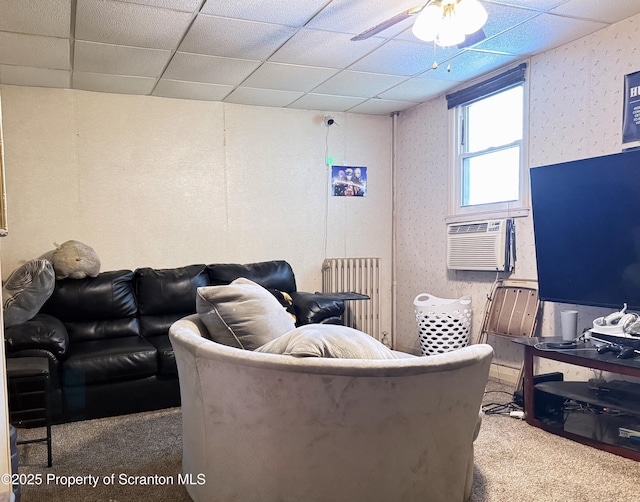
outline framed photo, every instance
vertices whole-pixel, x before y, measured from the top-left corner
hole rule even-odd
[[[367,190],[367,168],[359,166],[332,166],[331,187],[331,192],[333,196],[350,196],[361,197],[366,196]]]
[[[0,236],[6,236],[8,232],[7,218],[6,195],[4,160],[4,144],[3,139],[2,116],[2,112],[1,95],[0,97]]]

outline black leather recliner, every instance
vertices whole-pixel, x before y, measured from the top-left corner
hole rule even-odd
[[[94,278],[58,280],[52,295],[35,318],[30,321],[5,329],[7,357],[45,356],[50,362],[51,398],[54,424],[172,407],[180,404],[177,368],[167,331],[173,322],[194,312],[197,287],[227,284],[242,276],[260,284],[274,293],[285,292],[292,298],[298,325],[322,322],[341,323],[345,302],[331,295],[297,292],[293,268],[285,261],[270,261],[250,264],[229,264],[195,265],[166,269],[140,268],[134,271],[124,270],[104,272]]]

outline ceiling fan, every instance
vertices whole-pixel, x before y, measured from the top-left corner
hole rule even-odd
[[[430,0],[424,4],[408,9],[351,38],[353,42],[367,39],[412,16],[417,16],[412,29],[415,36],[426,41],[433,41],[443,47],[455,45],[464,46],[474,44],[485,38],[482,28],[487,19],[487,13],[478,0]]]

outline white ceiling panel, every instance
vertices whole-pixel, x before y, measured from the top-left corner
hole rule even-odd
[[[406,77],[391,75],[385,75],[345,70],[339,73],[314,89],[314,93],[327,94],[338,94],[357,97],[375,97],[380,93],[398,84],[406,79]]]
[[[241,104],[260,106],[285,107],[303,95],[305,93],[299,92],[251,88],[250,87],[239,87],[223,100],[226,102]]]
[[[638,0],[616,0],[613,2],[610,0],[569,0],[569,1],[552,10],[552,13],[564,16],[570,16],[578,18],[603,22],[608,23],[614,23],[638,13]]]
[[[11,85],[56,88],[69,88],[71,73],[69,70],[60,70],[18,66],[0,65],[0,83]]]
[[[313,19],[306,25],[308,28],[347,33],[354,35],[358,34],[390,18],[422,3],[416,0],[376,0],[375,4],[368,0],[334,0]],[[386,30],[383,36],[391,37],[404,30],[411,21],[407,20]]]
[[[202,2],[202,0],[119,0],[125,2],[158,7],[170,9],[187,12],[195,12]]]
[[[334,75],[338,70],[332,69],[275,63],[265,63],[244,81],[242,85],[257,88],[307,92],[313,89]]]
[[[603,28],[607,25],[601,23],[560,17],[549,14],[542,14],[516,27],[477,44],[474,48],[492,51],[498,51],[515,55],[531,54],[551,49]]]
[[[268,23],[281,24],[296,27],[301,27],[327,4],[327,0],[309,0],[305,1],[273,0],[258,2],[249,2],[245,0],[229,0],[225,1],[215,0],[207,0],[202,9],[202,13],[223,17],[256,21]]]
[[[406,100],[414,102],[423,102],[434,98],[459,85],[459,82],[454,81],[436,80],[420,77],[416,77],[407,80],[388,90],[379,94],[380,98],[391,100]]]
[[[309,93],[294,102],[289,106],[290,108],[314,110],[339,111],[345,111],[365,101],[367,99],[352,97]]]
[[[69,41],[66,39],[5,32],[0,32],[0,64],[6,64],[32,67],[67,70],[71,68],[70,63],[70,48]]]
[[[381,115],[389,115],[394,112],[397,112],[416,106],[416,102],[399,101],[380,99],[370,99],[348,110],[350,112],[357,113]]]
[[[172,51],[123,46],[82,41],[77,41],[75,45],[74,58],[74,67],[77,71],[151,77],[159,77],[172,56]]]
[[[408,42],[391,40],[387,42],[382,46],[349,67],[349,69],[374,73],[388,74],[392,74],[404,76],[411,76],[425,70],[431,66],[433,62],[433,50],[424,44],[420,44]]]
[[[72,80],[72,85],[74,89],[124,94],[138,94],[149,95],[155,86],[156,80],[151,78],[101,74],[81,72],[75,71]]]
[[[302,29],[289,40],[269,59],[269,61],[343,69],[380,46],[384,41],[374,38],[357,42],[350,41],[352,35],[332,32]]]
[[[192,19],[192,15],[188,13],[131,3],[126,3],[110,0],[78,0],[76,18],[75,39],[148,48],[175,50]]]
[[[172,60],[164,74],[164,78],[175,80],[199,82],[204,83],[215,83],[225,85],[238,85],[251,73],[260,65],[260,61],[243,60],[193,54],[177,53]]]
[[[0,0],[0,83],[141,94],[187,99],[224,101],[258,105],[364,113],[387,114],[409,104],[427,101],[516,61],[578,39],[621,20],[640,23],[640,0],[480,0],[488,12],[484,40],[443,48],[416,39],[410,29],[417,16],[410,16],[357,43],[350,38],[422,3],[416,0],[267,0],[251,2],[246,0]],[[636,47],[638,42],[626,36],[620,44]]]
[[[180,46],[180,51],[194,53],[235,58],[265,60],[296,32],[295,28],[285,26],[209,16],[200,14],[195,20],[191,28]]]
[[[234,86],[228,85],[209,84],[161,79],[156,86],[153,92],[153,96],[158,96],[185,99],[212,101],[222,101],[234,88]]]
[[[69,36],[70,24],[71,0],[1,0],[0,5],[0,31],[9,31],[21,33],[65,38]]]

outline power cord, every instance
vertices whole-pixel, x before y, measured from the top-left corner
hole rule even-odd
[[[491,402],[482,405],[482,411],[487,415],[505,415],[517,418],[524,418],[524,413],[521,407],[513,401],[505,403]],[[486,396],[492,393],[505,394],[511,397],[513,397],[511,393],[504,391],[487,391],[483,394]]]

